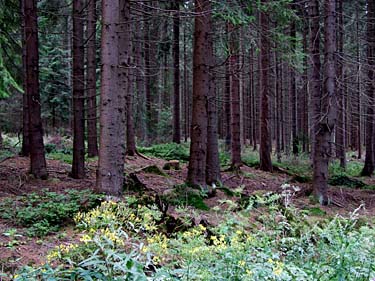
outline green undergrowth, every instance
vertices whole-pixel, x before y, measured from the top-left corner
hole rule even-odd
[[[58,231],[61,227],[71,223],[75,214],[81,211],[86,211],[94,207],[99,204],[104,196],[96,194],[89,190],[75,190],[67,190],[63,193],[51,192],[47,190],[43,190],[38,193],[32,193],[12,198],[5,198],[0,203],[0,210],[1,218],[8,220],[16,225],[26,228],[26,233],[30,236],[37,236],[41,237],[54,232]]]
[[[25,267],[12,277],[16,280],[180,280],[346,280],[372,280],[375,276],[375,251],[374,228],[358,219],[357,214],[358,210],[346,217],[337,216],[332,218],[326,217],[323,211],[318,209],[300,210],[288,204],[281,194],[278,199],[272,200],[256,212],[253,204],[240,211],[223,211],[219,206],[211,210],[213,216],[218,218],[216,224],[208,224],[204,219],[194,223],[188,210],[180,209],[178,213],[186,218],[180,218],[180,222],[185,222],[184,226],[167,231],[166,224],[172,219],[153,204],[141,205],[137,198],[127,196],[127,201],[115,202],[105,202],[88,212],[78,213],[74,218],[77,230],[82,232],[79,240],[70,244],[59,245],[48,254],[46,264],[39,267]],[[268,201],[260,196],[255,200]],[[316,218],[312,220],[309,213],[313,213]]]
[[[200,190],[196,189],[190,187],[185,184],[175,186],[175,187],[167,193],[161,196],[161,198],[164,202],[164,203],[176,206],[186,207],[191,206],[197,209],[206,211],[210,209],[203,200],[207,197],[207,194]]]
[[[178,144],[174,143],[167,143],[165,144],[161,144],[153,145],[149,147],[138,147],[137,150],[141,153],[147,156],[159,158],[167,160],[178,160],[183,162],[187,162],[189,159],[189,144],[187,143]]]

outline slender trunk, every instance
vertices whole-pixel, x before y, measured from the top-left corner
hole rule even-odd
[[[207,51],[206,55],[210,64],[209,81],[209,90],[207,100],[207,118],[208,116],[207,125],[207,148],[206,171],[206,183],[210,185],[221,182],[219,154],[217,124],[217,107],[216,102],[215,83],[214,78],[215,80],[214,71],[213,73],[214,62],[213,41],[212,34],[209,35],[207,42]],[[212,21],[210,16],[207,29],[212,31]]]
[[[26,48],[25,54],[26,52],[26,91],[28,107],[29,119],[30,152],[30,172],[37,178],[46,179],[48,176],[46,168],[46,163],[44,151],[43,134],[43,129],[41,117],[41,111],[39,89],[39,68],[38,37],[37,0],[24,1],[25,28]]]
[[[119,77],[120,79],[119,84],[121,88],[120,90],[125,98],[126,120],[126,154],[130,156],[134,156],[136,152],[135,136],[133,118],[133,107],[132,103],[133,97],[133,87],[132,64],[132,49],[131,26],[132,28],[131,19],[131,10],[130,1],[120,0],[120,13],[119,36],[119,62],[120,66],[119,73]]]
[[[292,140],[292,152],[294,156],[297,156],[299,151],[298,152],[298,148],[299,142],[297,132],[297,103],[296,80],[296,76],[295,71],[291,65],[290,68],[290,102],[291,118]],[[294,39],[295,41],[296,35],[296,25],[295,21],[292,21],[290,27],[290,35],[292,39],[291,46],[291,53],[296,52],[296,45]],[[292,4],[292,9],[294,9],[294,4]]]
[[[311,24],[309,53],[310,59],[309,84],[310,99],[311,109],[311,132],[310,132],[312,148],[312,158],[314,158],[315,152],[315,142],[317,129],[320,116],[320,110],[321,88],[321,78],[320,73],[321,69],[320,52],[320,33],[319,20],[320,16],[319,11],[319,1],[313,0],[310,4],[310,14]]]
[[[360,59],[361,61],[360,54],[360,45],[359,24],[359,5],[357,1],[356,8],[356,25],[357,53],[357,115],[357,141],[358,159],[362,159],[362,151],[361,132],[361,74]]]
[[[260,151],[259,149],[260,157],[260,169],[264,171],[268,171],[272,172],[273,169],[271,159],[271,142],[269,118],[269,91],[268,70],[270,65],[269,58],[270,47],[269,36],[269,19],[267,13],[261,10],[260,15],[261,40],[260,49],[260,107]],[[265,4],[269,1],[267,0],[260,1]]]
[[[237,169],[242,165],[241,156],[241,124],[240,120],[241,115],[240,102],[240,92],[239,57],[240,48],[239,43],[239,31],[230,23],[227,24],[229,25],[228,30],[230,35],[229,50],[230,54],[229,61],[230,81],[230,85],[231,125],[231,166],[233,169]]]
[[[327,191],[328,187],[328,166],[331,153],[331,145],[333,133],[337,119],[337,100],[335,86],[335,78],[336,74],[335,67],[336,41],[336,18],[335,0],[324,0],[324,7],[325,18],[324,23],[324,75],[323,92],[320,99],[321,103],[320,117],[315,132],[315,145],[313,163],[313,185],[314,191],[319,200],[322,205],[327,205],[329,202]]]
[[[137,103],[136,118],[137,130],[137,134],[140,140],[145,140],[146,136],[145,107],[145,84],[144,75],[142,71],[142,53],[141,55],[142,44],[140,36],[142,33],[141,23],[139,21],[135,26],[135,34],[136,34],[134,51],[136,71],[135,73],[133,72],[136,76],[135,80],[136,85]]]
[[[278,53],[279,52],[275,51],[275,70],[276,74],[275,85],[276,104],[275,109],[276,113],[276,117],[275,121],[276,125],[276,136],[275,134],[276,140],[276,149],[277,161],[281,163],[281,146],[280,133],[281,135],[280,128],[280,111],[281,97],[280,92],[281,94],[280,87],[280,75],[279,58]]]
[[[344,98],[345,100],[343,82],[344,84],[343,75],[343,54],[344,56],[343,47],[343,39],[344,35],[343,22],[343,0],[337,0],[337,13],[338,17],[337,22],[337,49],[338,53],[337,58],[337,66],[336,70],[337,84],[336,88],[338,100],[338,121],[336,131],[336,155],[340,161],[340,166],[345,169],[346,168],[345,141],[345,105]]]
[[[20,155],[26,157],[30,156],[30,147],[29,124],[29,117],[28,100],[26,90],[27,85],[26,84],[26,45],[24,28],[25,28],[24,0],[20,0],[21,13],[22,17],[22,24],[21,28],[22,40],[22,57],[23,87],[24,91],[22,101],[22,109],[23,107],[22,116],[22,124],[23,122],[22,131],[22,146]]]
[[[122,192],[124,176],[124,161],[125,157],[124,134],[125,125],[124,110],[124,92],[119,86],[119,40],[118,36],[119,32],[119,13],[120,9],[119,0],[102,0],[102,18],[101,57],[102,66],[101,85],[100,116],[100,142],[99,159],[97,175],[97,189],[102,192],[113,195],[120,195]],[[126,34],[126,29],[122,31]]]
[[[97,81],[96,72],[96,22],[97,18],[96,13],[96,4],[97,0],[88,0],[88,10],[87,33],[87,76],[86,80],[87,96],[87,125],[88,157],[94,157],[98,155],[97,130],[97,118],[96,85],[96,79]]]
[[[224,100],[224,109],[225,129],[225,146],[227,151],[231,150],[230,149],[231,143],[231,106],[230,85],[230,75],[229,64],[228,61],[225,65],[225,71]]]
[[[374,103],[375,95],[375,85],[374,87],[375,72],[374,67],[375,69],[375,1],[371,0],[372,1],[368,1],[367,22],[367,40],[368,44],[367,49],[367,78],[366,88],[367,96],[369,100],[367,107],[366,132],[366,149],[365,164],[363,169],[361,173],[362,176],[370,176],[373,174],[375,167],[374,130],[374,111],[375,101]]]
[[[84,115],[84,57],[84,5],[83,0],[73,0],[73,47],[72,51],[73,57],[73,114],[73,159],[71,175],[74,178],[79,179],[85,177],[84,156],[85,152],[84,137],[85,126]]]
[[[146,114],[146,140],[148,144],[154,139],[155,135],[154,130],[155,124],[152,124],[153,116],[153,103],[151,87],[152,80],[151,79],[151,57],[150,59],[151,53],[150,31],[149,24],[147,17],[144,26],[144,63],[145,67],[144,71],[145,79],[145,92]]]
[[[209,50],[207,39],[211,30],[209,29],[210,23],[209,17],[211,8],[209,0],[195,0],[195,22],[194,33],[193,76],[193,103],[191,127],[191,132],[190,159],[188,167],[188,171],[187,182],[193,185],[206,186],[206,178],[207,136],[207,109],[206,105],[207,101],[207,95],[210,89],[209,74],[210,58],[206,55]]]
[[[174,5],[175,13],[173,20],[173,53],[174,75],[174,87],[173,120],[173,142],[180,143],[181,136],[180,121],[180,51],[179,42],[180,28],[179,5],[179,1],[174,1]]]

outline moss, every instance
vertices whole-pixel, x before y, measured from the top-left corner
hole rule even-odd
[[[209,210],[209,207],[205,204],[203,194],[198,190],[192,188],[186,185],[177,185],[179,186],[175,186],[173,190],[169,193],[161,196],[161,198],[165,203],[177,206],[191,206],[197,209],[204,210]]]
[[[330,178],[328,182],[330,185],[337,186],[346,186],[352,188],[365,188],[367,185],[363,182],[362,181],[357,179],[351,178],[343,174],[338,174],[340,175],[335,175]]]
[[[162,171],[158,166],[154,165],[149,165],[151,166],[148,166],[144,168],[142,168],[142,171],[146,173],[158,175],[162,176],[167,177],[167,174]]]

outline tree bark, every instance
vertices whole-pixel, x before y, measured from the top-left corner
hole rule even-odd
[[[174,71],[173,69],[174,77],[174,81],[173,85],[174,89],[173,118],[173,142],[180,143],[181,138],[180,117],[180,49],[179,44],[180,26],[180,22],[179,9],[180,1],[174,1],[174,7],[175,13],[173,19],[173,59]]]
[[[260,157],[260,169],[264,171],[268,171],[272,172],[273,169],[271,159],[271,140],[269,124],[269,91],[268,70],[270,66],[269,57],[270,48],[269,35],[269,21],[268,14],[264,11],[260,11],[260,27],[261,31],[260,44],[260,108],[260,151],[259,149]],[[260,1],[265,4],[269,1],[267,0]]]
[[[337,99],[335,86],[335,79],[336,73],[335,69],[336,41],[336,9],[335,0],[324,0],[324,7],[325,18],[324,23],[324,75],[323,92],[320,99],[321,103],[320,118],[315,133],[315,144],[313,164],[313,186],[315,194],[322,205],[327,205],[329,201],[327,192],[328,188],[328,170],[329,160],[332,153],[331,148],[332,137],[337,119]]]
[[[48,176],[46,168],[46,163],[44,151],[43,134],[43,129],[41,117],[41,107],[39,91],[39,72],[38,33],[37,10],[37,0],[24,1],[25,30],[26,46],[26,60],[25,58],[26,66],[26,91],[28,107],[29,123],[30,149],[30,172],[37,178],[46,179]]]
[[[118,36],[119,14],[120,9],[119,0],[102,0],[102,18],[101,59],[102,65],[101,88],[100,115],[100,139],[99,162],[97,174],[97,189],[102,192],[113,195],[118,195],[122,194],[124,175],[124,167],[125,151],[124,138],[125,120],[124,111],[125,107],[124,98],[124,92],[119,86],[119,40]]]
[[[131,69],[132,71],[132,59],[131,52],[132,54],[131,27],[131,10],[130,1],[120,0],[119,37],[119,77],[120,81],[119,82],[121,94],[125,99],[124,107],[126,110],[126,154],[131,156],[135,156],[136,150],[135,137],[133,119],[133,110],[132,105],[133,83]]]
[[[374,81],[375,77],[374,73],[375,63],[375,1],[369,0],[367,10],[367,66],[367,78],[366,89],[368,100],[367,110],[366,129],[366,149],[365,164],[363,169],[361,173],[362,176],[370,176],[373,174],[375,167],[374,130],[375,130],[374,125],[374,112],[375,114],[374,108],[375,104],[374,100],[375,96],[374,90],[375,91]]]
[[[206,55],[209,49],[208,43],[210,20],[207,15],[211,8],[209,0],[195,0],[195,24],[194,31],[193,64],[193,104],[191,126],[191,132],[190,159],[188,167],[188,171],[187,182],[193,185],[204,187],[206,186],[206,168],[207,146],[207,109],[206,105],[207,101],[207,95],[210,89],[210,79],[209,75],[210,67],[210,62],[208,56]]]
[[[231,109],[230,107],[231,115],[231,165],[232,169],[236,170],[242,165],[241,156],[241,139],[240,104],[240,92],[239,57],[240,48],[239,43],[239,34],[232,23],[228,23],[228,31],[230,35],[229,50],[230,54],[229,61],[230,83],[230,101]]]
[[[97,117],[96,84],[97,77],[96,74],[96,24],[97,17],[96,12],[96,6],[97,0],[88,0],[89,2],[87,4],[88,8],[87,35],[87,77],[86,81],[87,95],[87,125],[88,157],[94,157],[98,155]]]
[[[209,36],[207,40],[207,56],[210,64],[209,81],[209,89],[207,101],[207,115],[208,119],[207,130],[207,148],[206,171],[206,183],[209,185],[215,184],[221,182],[220,168],[219,151],[218,142],[217,107],[216,103],[215,82],[214,66],[215,64],[213,46],[212,24],[211,13],[205,16],[209,18],[208,26],[207,28],[210,32]]]
[[[343,47],[344,28],[343,25],[343,0],[337,0],[337,12],[338,16],[337,23],[337,49],[338,53],[337,58],[337,66],[336,70],[337,84],[336,88],[338,100],[338,121],[336,131],[336,155],[340,161],[340,167],[344,169],[346,168],[346,154],[345,147],[346,149],[345,140],[346,135],[345,132],[345,96],[343,84],[344,83],[343,74],[343,54],[344,56]]]
[[[298,140],[297,129],[298,125],[297,124],[297,103],[296,80],[296,76],[295,71],[291,65],[290,68],[290,100],[291,108],[290,106],[291,113],[291,117],[292,139],[292,151],[293,155],[297,156],[298,154],[299,138]],[[296,51],[296,45],[294,40],[296,39],[296,24],[294,20],[292,20],[290,27],[290,35],[292,40],[291,45],[291,51],[292,53]],[[293,0],[291,7],[294,11],[295,9],[295,5]]]
[[[85,126],[84,113],[84,54],[84,5],[83,0],[73,0],[73,47],[72,51],[73,57],[73,114],[73,159],[71,175],[73,178],[80,179],[85,177],[84,156],[85,152],[84,137]]]
[[[319,22],[320,18],[319,9],[319,1],[313,0],[309,6],[309,16],[311,20],[310,27],[311,25],[309,48],[310,65],[309,78],[309,86],[311,110],[311,132],[310,132],[312,147],[312,158],[314,158],[316,145],[315,142],[317,129],[320,116],[321,83],[320,70],[321,72],[320,49],[320,32]]]
[[[22,101],[22,109],[23,107],[22,116],[22,146],[20,155],[26,157],[30,156],[30,147],[29,124],[29,118],[28,99],[26,91],[26,75],[27,77],[26,70],[26,45],[25,34],[24,29],[25,31],[25,25],[24,0],[20,0],[20,4],[22,19],[21,33],[22,35],[22,57],[23,87],[24,91]]]

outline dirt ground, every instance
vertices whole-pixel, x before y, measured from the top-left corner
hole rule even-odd
[[[67,189],[95,189],[95,178],[96,162],[88,162],[87,167],[87,178],[80,180],[69,178],[70,165],[56,160],[48,160],[49,180],[37,180],[28,174],[29,159],[20,157],[5,158],[0,164],[0,200],[43,189],[48,189],[55,192],[62,192]],[[43,238],[28,238],[23,229],[16,226],[5,220],[0,220],[0,271],[12,271],[23,265],[39,264],[43,263],[48,252],[57,245],[71,242],[78,239],[80,234],[71,227],[67,227],[60,232]],[[312,205],[317,206],[328,215],[344,214],[345,216],[363,204],[359,214],[365,217],[373,217],[375,212],[375,191],[364,190],[335,187],[331,187],[329,193],[335,204],[328,206],[319,206],[310,201],[312,189],[310,184],[292,183],[300,188],[293,198],[293,203],[300,208]],[[127,174],[135,172],[139,180],[146,186],[147,190],[156,194],[162,194],[170,190],[176,185],[184,183],[187,173],[186,164],[181,164],[181,170],[162,171],[167,175],[160,175],[142,171],[144,167],[155,165],[161,169],[167,161],[153,158],[138,157],[127,157],[125,165]],[[251,195],[255,192],[282,192],[281,185],[289,181],[291,177],[282,172],[268,173],[249,167],[243,166],[239,175],[232,172],[222,172],[223,185],[230,189],[241,187],[243,194]],[[218,190],[215,196],[204,200],[209,207],[218,206],[226,207],[219,203],[228,198],[225,192]],[[4,235],[10,229],[16,229],[18,237],[14,245],[15,238]],[[208,211],[204,216],[210,219]]]

